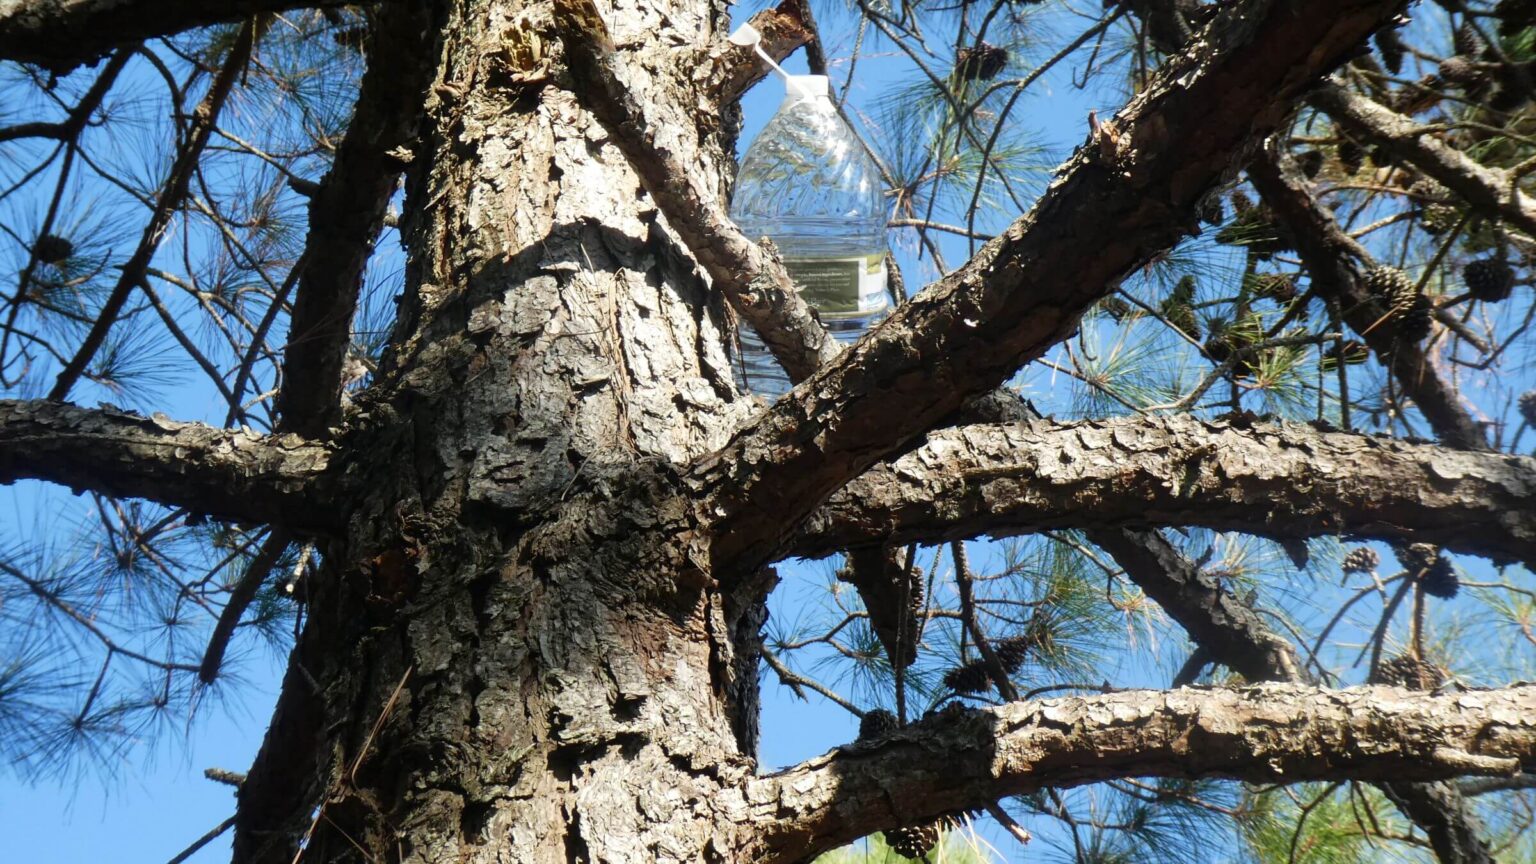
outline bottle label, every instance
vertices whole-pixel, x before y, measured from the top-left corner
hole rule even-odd
[[[784,261],[786,270],[800,288],[803,298],[823,316],[867,314],[881,310],[887,306],[885,257],[883,253],[856,257],[828,259],[801,259]]]

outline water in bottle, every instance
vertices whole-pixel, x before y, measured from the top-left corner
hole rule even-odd
[[[876,166],[830,100],[826,75],[786,76],[786,99],[743,156],[730,212],[733,219],[753,241],[765,236],[774,241],[791,277],[830,332],[845,344],[860,337],[887,310],[884,188]],[[789,379],[749,326],[739,329],[741,355],[734,364],[739,385],[771,400],[789,389]]]

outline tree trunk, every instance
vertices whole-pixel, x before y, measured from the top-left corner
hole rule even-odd
[[[378,392],[354,410],[345,446],[368,490],[341,540],[331,544],[274,723],[242,794],[235,860],[287,862],[307,832],[304,861],[729,861],[740,840],[713,806],[720,790],[750,774],[755,746],[756,635],[762,612],[708,588],[688,557],[686,512],[668,512],[670,469],[717,447],[754,405],[736,396],[723,350],[721,311],[605,132],[563,87],[546,4],[482,0],[454,5],[427,109],[426,132],[410,169],[405,234],[410,259],[400,318]],[[616,42],[630,47],[639,90],[714,189],[728,164],[727,131],[697,124],[689,77],[710,64],[701,47],[724,22],[724,8],[685,0],[650,0],[603,11]],[[319,814],[304,809],[305,789],[322,794]]]

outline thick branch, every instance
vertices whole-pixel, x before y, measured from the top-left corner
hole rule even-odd
[[[923,433],[970,399],[995,387],[1069,333],[1088,306],[1156,252],[1170,247],[1189,230],[1197,204],[1263,136],[1275,129],[1318,75],[1342,61],[1397,4],[1388,0],[1355,0],[1342,4],[1255,2],[1226,7],[1185,53],[1171,60],[1155,81],[1069,161],[1036,208],[991,242],[966,267],[916,296],[830,366],[801,385],[719,452],[697,466],[693,481],[706,499],[701,510],[713,524],[715,566],[746,573],[781,551],[799,519],[854,476]]]
[[[1336,82],[1327,82],[1313,94],[1310,101],[1329,115],[1345,130],[1387,150],[1391,155],[1410,163],[1465,200],[1486,217],[1503,220],[1530,236],[1536,237],[1536,200],[1522,193],[1506,173],[1480,164],[1453,147],[1426,133],[1412,118],[1398,114]]]
[[[1140,418],[973,426],[934,432],[922,448],[867,472],[832,497],[805,525],[794,553],[815,556],[862,542],[935,542],[987,533],[995,535],[1062,527],[1199,525],[1290,539],[1342,533],[1436,543],[1457,551],[1536,563],[1536,459],[1440,447],[1348,433],[1320,432],[1306,425],[1208,422],[1189,417]]]
[[[1370,346],[1442,441],[1453,446],[1479,450],[1487,448],[1485,435],[1452,386],[1442,376],[1418,343],[1396,339],[1392,328],[1375,326],[1387,311],[1362,283],[1355,263],[1369,260],[1365,252],[1341,227],[1330,210],[1319,205],[1308,186],[1298,176],[1288,157],[1269,147],[1248,166],[1249,179],[1294,238],[1315,290],[1341,310],[1342,318]],[[1380,786],[1401,811],[1426,832],[1438,857],[1446,864],[1483,864],[1492,860],[1475,821],[1456,789],[1440,783],[1393,783]]]
[[[1250,164],[1248,172],[1253,185],[1295,239],[1299,253],[1319,294],[1336,302],[1346,323],[1364,340],[1388,368],[1440,438],[1453,446],[1475,449],[1487,448],[1485,433],[1468,412],[1455,390],[1442,378],[1419,344],[1396,338],[1395,328],[1377,326],[1388,309],[1363,283],[1353,261],[1362,259],[1366,252],[1342,230],[1331,211],[1319,204],[1305,183],[1288,167],[1288,158],[1266,151]]]
[[[439,3],[395,3],[379,13],[368,44],[369,63],[361,84],[357,106],[332,167],[310,201],[308,236],[283,365],[283,385],[276,399],[282,429],[315,438],[323,437],[338,416],[346,355],[351,339],[351,326],[366,266],[418,127],[427,90],[436,67],[434,45],[441,29],[435,20]]]
[[[1117,528],[1100,528],[1088,532],[1087,538],[1110,554],[1137,586],[1185,629],[1190,638],[1205,650],[1212,660],[1241,674],[1249,681],[1302,682],[1304,677],[1289,643],[1275,634],[1253,608],[1186,557],[1158,532]]]
[[[1087,540],[1109,553],[1130,579],[1177,621],[1198,644],[1207,648],[1214,660],[1243,674],[1249,681],[1303,681],[1289,643],[1275,635],[1255,611],[1172,545],[1159,531],[1089,526],[1084,531]],[[1001,392],[974,402],[961,414],[965,423],[1025,423],[1040,420],[1040,415],[1014,394]]]
[[[34,63],[60,73],[92,61],[116,47],[159,36],[166,36],[201,26],[238,21],[260,13],[277,12],[300,7],[346,6],[344,0],[224,0],[213,2],[206,0],[0,0],[0,59]]]
[[[335,527],[339,516],[332,500],[317,489],[331,461],[328,448],[292,435],[270,436],[173,421],[159,415],[148,417],[108,408],[93,410],[47,401],[0,400],[0,484],[34,478],[119,497],[139,497],[218,517],[325,532]]]
[[[929,721],[903,730],[876,744],[845,748],[749,783],[740,821],[759,830],[751,861],[796,861],[883,827],[913,823],[1029,791],[1135,776],[1218,777],[1265,783],[1345,779],[1380,780],[1436,780],[1470,774],[1507,776],[1536,763],[1536,685],[1434,695],[1382,686],[1332,691],[1274,683],[1243,688],[1124,692],[1100,696],[1021,702]]]

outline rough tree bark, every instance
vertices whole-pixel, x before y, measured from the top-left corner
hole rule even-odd
[[[377,378],[324,445],[292,436],[264,438],[54,405],[0,403],[0,474],[82,482],[92,471],[106,472],[93,487],[239,514],[321,536],[323,571],[309,580],[309,608],[260,756],[239,791],[236,861],[792,861],[884,827],[1040,786],[1148,773],[1265,779],[1326,777],[1440,779],[1470,773],[1509,774],[1536,762],[1530,688],[1407,699],[1386,687],[1341,694],[1298,688],[1070,698],[950,717],[771,777],[755,777],[757,639],[771,575],[762,568],[791,551],[820,551],[892,530],[903,466],[965,441],[971,465],[946,464],[960,488],[922,486],[911,509],[996,498],[1002,522],[970,520],[970,531],[1054,524],[1085,505],[1082,497],[1132,491],[1121,510],[1264,530],[1268,512],[1311,513],[1299,498],[1263,503],[1277,488],[1296,492],[1309,466],[1294,458],[1243,462],[1241,446],[1303,450],[1378,471],[1373,493],[1386,500],[1409,471],[1435,494],[1385,503],[1336,490],[1355,509],[1286,531],[1367,530],[1452,541],[1433,516],[1471,513],[1501,531],[1496,551],[1529,559],[1530,525],[1485,512],[1531,512],[1532,465],[1302,429],[1224,432],[1201,425],[970,428],[920,438],[1069,331],[1116,280],[1188,232],[1198,205],[1317,82],[1400,5],[1393,0],[1250,0],[1225,10],[1066,167],[1037,210],[1023,217],[967,266],[841,356],[803,343],[806,370],[822,368],[768,412],[735,391],[724,354],[724,281],[760,301],[764,328],[787,308],[759,272],[732,277],[727,264],[773,269],[772,257],[733,236],[686,225],[669,201],[718,212],[730,177],[731,130],[720,118],[719,97],[742,86],[721,41],[725,7],[697,0],[639,0],[621,5],[470,0],[418,6],[428,62],[401,75],[420,116],[368,123],[405,170],[408,196],[402,229],[410,255],[391,350]],[[348,245],[308,274],[299,339],[318,334],[311,363],[282,402],[312,437],[330,436],[342,317],[394,165],[365,150],[335,169],[359,172],[361,188],[324,188],[316,209],[359,199],[355,222],[330,228]],[[1042,454],[1125,447],[1138,477],[1088,477],[1094,457],[1076,461],[1072,492],[1052,500]],[[576,85],[567,57],[595,58],[621,100]],[[67,454],[49,430],[74,430],[76,441],[117,442],[91,458]],[[954,512],[918,513],[927,538],[961,536]],[[22,19],[0,7],[0,56],[27,56],[5,41]],[[199,468],[195,483],[176,485],[167,449]],[[1216,471],[1248,484],[1224,499]],[[687,166],[686,185],[646,155]],[[1282,661],[1256,650],[1255,669]]]

